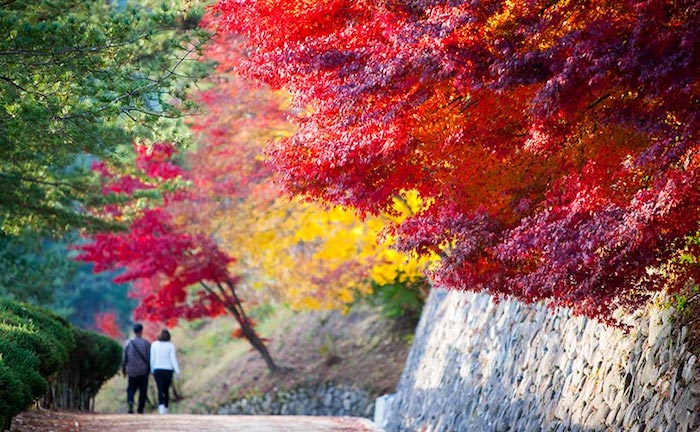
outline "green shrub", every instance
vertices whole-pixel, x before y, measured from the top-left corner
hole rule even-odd
[[[0,300],[0,427],[9,428],[12,417],[26,409],[35,401],[44,396],[48,389],[47,378],[57,372],[68,359],[68,355],[75,345],[73,331],[69,323],[63,319],[38,307],[1,298]]]
[[[30,322],[34,323],[45,332],[51,335],[61,346],[65,347],[66,355],[74,348],[75,344],[73,331],[74,327],[64,318],[44,308],[26,303],[14,301],[4,298],[0,298],[0,315],[4,311]]]
[[[45,399],[43,405],[48,408],[60,408],[86,410],[90,410],[92,401],[104,382],[118,372],[121,361],[122,348],[120,344],[109,338],[93,332],[77,329],[75,333],[76,347],[71,353],[68,361],[51,384],[49,395]]]
[[[372,282],[373,293],[364,298],[372,305],[380,307],[384,315],[388,318],[398,319],[399,318],[405,319],[414,324],[418,322],[423,307],[430,287],[426,281],[403,282],[398,279],[392,283],[382,285]]]
[[[103,382],[115,375],[119,369],[121,361],[122,349],[121,345],[114,340],[94,332],[79,330],[76,335],[77,348],[74,355],[80,362],[80,368],[81,380],[83,384],[81,391],[89,393],[93,397],[96,395]]]
[[[25,323],[13,323],[14,320],[2,320],[6,322],[0,322],[0,338],[13,343],[19,347],[34,353],[39,357],[40,363],[38,367],[38,372],[43,376],[47,377],[58,371],[67,359],[68,355],[66,347],[61,345],[49,334],[43,331],[31,322]]]
[[[11,341],[4,339],[0,339],[0,363],[5,367],[3,373],[13,383],[10,389],[15,388],[14,394],[4,395],[0,396],[0,400],[4,404],[14,405],[15,409],[24,410],[35,400],[46,394],[48,387],[46,380],[39,373],[39,358],[33,351],[26,349],[20,347]],[[8,398],[3,400],[3,396]]]
[[[0,429],[4,430],[9,429],[10,421],[13,416],[26,408],[27,392],[27,387],[17,375],[16,370],[6,363],[0,355]]]
[[[0,427],[9,428],[12,417],[28,408],[34,402],[43,398],[43,405],[65,408],[90,409],[90,403],[103,383],[117,372],[120,364],[122,348],[117,342],[99,334],[75,328],[66,320],[40,307],[0,297]]]

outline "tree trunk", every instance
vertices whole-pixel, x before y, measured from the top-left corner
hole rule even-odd
[[[244,324],[241,325],[243,333],[246,338],[250,343],[260,354],[263,358],[270,372],[277,372],[279,369],[277,365],[274,362],[265,344],[259,337],[257,333],[251,325],[246,320]]]
[[[236,305],[229,306],[228,309],[236,319],[240,326],[244,337],[247,339],[253,348],[257,350],[265,362],[269,371],[273,373],[279,370],[278,366],[274,362],[266,346],[260,338],[255,330],[251,325],[244,312],[240,303]]]
[[[209,292],[216,295],[223,304],[226,309],[232,314],[241,327],[243,336],[247,339],[253,348],[257,350],[264,360],[270,373],[278,372],[280,369],[274,362],[266,346],[260,338],[247,317],[235,288],[235,282],[231,280],[215,281],[217,287],[219,291],[217,295],[212,288],[200,281],[200,284]]]

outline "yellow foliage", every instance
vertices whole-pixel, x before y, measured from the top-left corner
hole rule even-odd
[[[368,217],[363,221],[351,211],[338,207],[327,209],[315,204],[280,197],[264,209],[251,197],[251,201],[243,201],[225,212],[217,212],[210,219],[225,250],[238,259],[233,265],[235,271],[245,276],[245,286],[260,298],[282,301],[297,309],[319,309],[342,308],[355,301],[358,297],[370,294],[373,281],[381,285],[393,282],[399,278],[401,282],[411,283],[422,279],[428,260],[407,256],[391,248],[394,238],[381,235],[387,224],[404,219],[424,206],[417,193],[410,191],[395,199],[396,216]]]

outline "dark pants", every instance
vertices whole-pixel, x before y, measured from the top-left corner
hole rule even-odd
[[[169,403],[169,391],[172,380],[173,374],[173,370],[157,369],[152,373],[156,382],[158,393],[158,404],[168,407]]]
[[[139,413],[143,413],[147,396],[148,382],[148,374],[138,376],[128,376],[127,396],[127,400],[130,410],[133,406],[134,402],[134,396],[136,391],[139,390],[139,395],[137,411]]]

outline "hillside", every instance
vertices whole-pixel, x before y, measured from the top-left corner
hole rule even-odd
[[[262,360],[244,340],[231,340],[230,333],[235,327],[234,321],[225,317],[214,320],[184,323],[173,331],[173,341],[178,345],[182,374],[177,386],[178,392],[183,398],[171,406],[171,411],[181,413],[205,413],[216,412],[219,406],[241,396],[261,395],[268,391],[329,383],[358,387],[378,395],[392,391],[396,386],[412,340],[413,328],[399,321],[387,320],[368,307],[359,307],[344,315],[337,311],[297,313],[285,308],[273,311],[258,325],[261,335],[270,339],[269,346],[271,354],[279,366],[290,369],[286,372],[272,375],[268,373]],[[119,376],[109,381],[97,397],[96,411],[109,413],[124,412],[126,379]],[[154,389],[149,397],[153,401]]]

